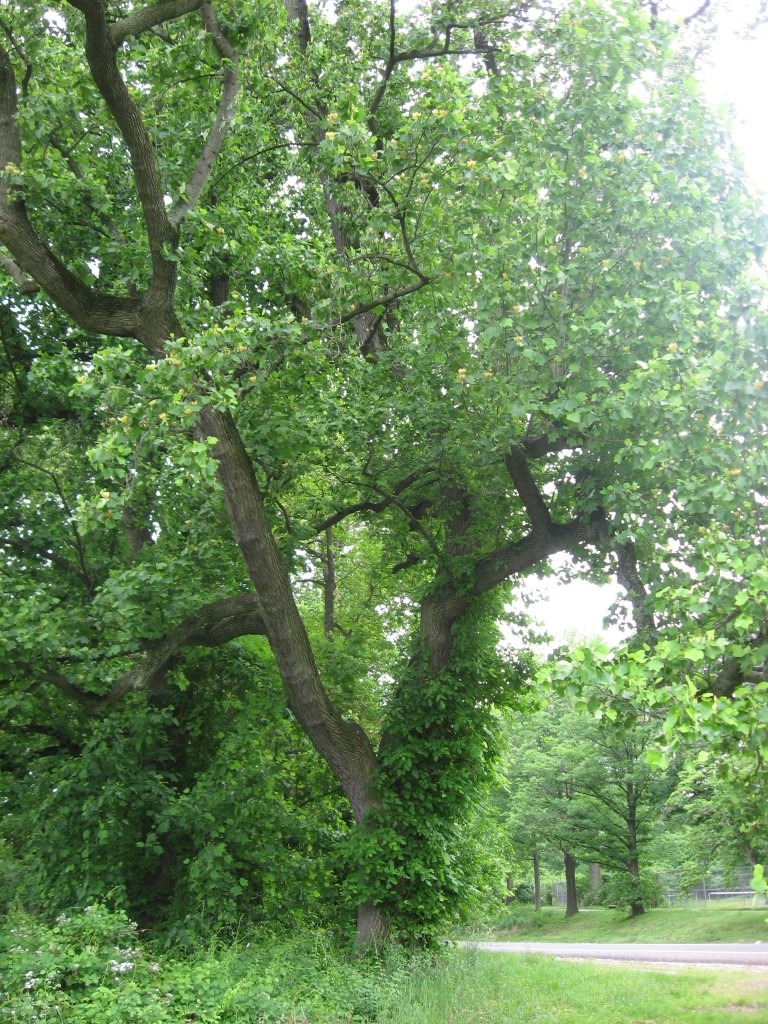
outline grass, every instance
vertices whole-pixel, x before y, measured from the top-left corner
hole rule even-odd
[[[0,933],[0,1024],[49,1020],[62,1024],[164,1024],[366,1024],[768,1024],[768,972],[705,971],[683,967],[673,972],[560,961],[551,958],[489,953],[463,948],[444,948],[433,954],[409,954],[401,948],[388,945],[378,957],[355,956],[324,932],[277,933],[254,930],[234,941],[216,937],[207,945],[192,946],[185,952],[151,946],[121,912],[94,905],[83,911],[60,915],[54,924],[19,911]]]
[[[766,908],[727,910],[653,909],[634,919],[621,910],[589,910],[566,920],[562,908],[543,908],[538,913],[531,907],[517,907],[499,918],[491,927],[484,930],[483,937],[510,938],[535,941],[610,942],[768,942],[768,925],[766,921]],[[473,937],[480,937],[476,931]]]
[[[569,963],[542,957],[523,957],[463,950],[455,952],[446,962],[411,976],[381,1018],[389,1024],[692,1024],[768,1024],[768,974],[687,970],[671,973]]]

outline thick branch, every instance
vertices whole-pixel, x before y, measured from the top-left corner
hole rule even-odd
[[[684,25],[688,25],[695,20],[704,14],[711,4],[711,0],[704,0],[704,2],[691,14],[684,18]]]
[[[481,560],[475,570],[475,592],[483,594],[511,576],[521,574],[552,555],[562,551],[572,551],[581,545],[596,540],[602,523],[602,513],[597,512],[588,521],[574,520],[566,524],[552,524],[547,531],[536,533],[532,532],[525,537],[502,547]]]
[[[311,645],[292,593],[288,571],[272,534],[252,465],[232,416],[207,406],[200,415],[200,427],[206,436],[218,438],[213,454],[219,464],[218,474],[224,493],[229,520],[246,568],[261,602],[266,634],[277,663],[291,709],[314,745],[341,783],[359,822],[373,805],[369,785],[376,762],[370,741],[360,724],[344,720],[331,702],[319,675]]]
[[[26,275],[16,263],[4,254],[0,253],[0,266],[13,280],[22,294],[33,294],[39,291],[40,287],[33,279]]]
[[[650,607],[650,597],[640,577],[635,549],[632,541],[625,544],[615,544],[614,549],[618,563],[616,576],[619,583],[626,591],[633,610],[633,614],[637,631],[645,636],[651,642],[656,632],[656,623]]]
[[[125,337],[136,337],[139,329],[138,306],[134,300],[93,291],[56,257],[36,233],[29,220],[18,190],[7,181],[10,171],[0,173],[0,243],[4,244],[13,256],[14,264],[22,275],[28,275],[82,327],[89,332]],[[16,120],[17,108],[16,81],[12,65],[6,50],[0,45],[0,168],[20,169],[22,156],[20,136]],[[10,264],[3,263],[4,268],[17,280]]]
[[[311,39],[307,0],[285,0],[285,6],[289,25],[295,25],[300,49],[301,53],[305,55]]]
[[[86,55],[93,79],[116,123],[129,152],[136,186],[142,207],[153,267],[153,283],[172,294],[176,277],[175,264],[166,258],[165,247],[175,248],[178,234],[170,223],[166,214],[163,190],[155,158],[152,140],[144,125],[140,111],[134,102],[118,69],[116,48],[111,42],[103,3],[98,0],[69,0],[70,4],[84,13],[86,25]]]
[[[176,19],[199,9],[203,4],[204,0],[158,0],[158,2],[140,10],[135,11],[111,25],[108,30],[109,39],[113,47],[118,48],[128,37],[137,36],[149,29],[166,22]]]
[[[512,446],[505,457],[505,465],[524,506],[531,525],[532,535],[548,531],[551,525],[551,519],[549,511],[530,470],[524,451],[516,446]]]
[[[460,615],[468,606],[473,596],[485,593],[512,576],[521,574],[560,551],[572,551],[582,544],[597,539],[602,523],[602,513],[597,512],[587,522],[575,520],[567,524],[551,524],[548,530],[529,534],[519,540],[503,546],[478,561],[472,573],[470,585],[457,588],[452,582],[435,593],[427,595],[422,604],[420,627],[429,651],[430,665],[433,671],[438,671],[448,663],[453,645],[452,628]]]

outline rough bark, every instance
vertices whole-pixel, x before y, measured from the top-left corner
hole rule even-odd
[[[380,908],[368,901],[359,905],[357,909],[357,919],[356,942],[359,947],[366,948],[381,946],[389,934],[390,928],[390,921]]]

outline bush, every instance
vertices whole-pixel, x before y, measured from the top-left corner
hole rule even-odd
[[[613,875],[603,883],[599,893],[599,903],[630,908],[637,905],[645,907],[657,905],[661,897],[661,888],[656,880],[647,876],[636,877],[627,872],[621,872]]]
[[[101,905],[95,904],[71,915],[61,914],[50,927],[32,917],[16,915],[0,942],[0,974],[3,990],[0,994],[0,1019],[28,1022],[43,1020],[70,1021],[82,1024],[125,1024],[140,1019],[147,1024],[159,1024],[178,1019],[170,1014],[170,1000],[159,981],[160,965],[145,954],[138,939],[137,928],[122,912],[111,912]]]
[[[523,905],[510,908],[508,912],[501,914],[494,923],[493,931],[507,931],[511,932],[522,931],[528,932],[542,929],[551,922],[552,918],[546,914],[535,910],[532,905]]]
[[[533,905],[535,898],[534,885],[528,882],[523,882],[514,887],[513,893],[514,899],[518,905]]]

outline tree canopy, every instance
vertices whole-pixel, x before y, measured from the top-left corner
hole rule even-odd
[[[226,704],[234,684],[213,656],[239,642],[256,685],[279,676],[290,712],[329,768],[355,816],[345,868],[363,942],[393,926],[412,939],[429,935],[454,908],[474,861],[456,848],[468,810],[495,754],[493,706],[514,703],[529,671],[522,623],[517,648],[504,647],[497,630],[510,589],[560,551],[572,554],[579,572],[622,583],[638,631],[613,679],[638,666],[653,684],[734,704],[753,736],[765,660],[765,428],[760,399],[766,376],[764,286],[758,267],[766,225],[725,132],[702,98],[680,30],[640,3],[424,3],[402,11],[395,3],[160,0],[144,3],[5,4],[0,21],[1,475],[0,570],[5,762],[12,770],[52,749],[78,754],[111,715],[174,714],[205,664],[209,706]],[[184,873],[155,831],[158,853]],[[180,768],[163,783],[183,788]]]

